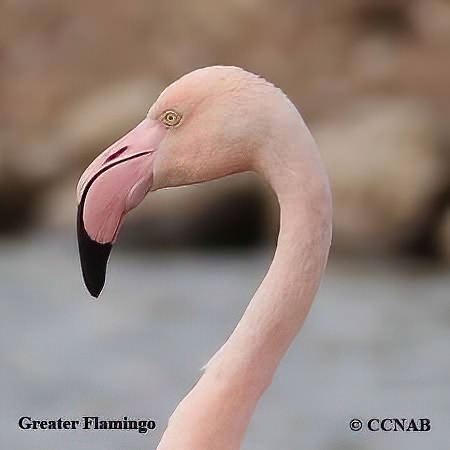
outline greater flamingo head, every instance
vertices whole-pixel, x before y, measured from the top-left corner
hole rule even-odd
[[[270,101],[261,102],[261,98],[270,98],[270,94],[279,96],[282,92],[264,80],[239,68],[216,66],[197,70],[184,76],[165,89],[151,108],[147,117],[135,128],[99,155],[83,173],[77,186],[78,214],[77,222],[79,249],[83,275],[88,291],[97,298],[104,286],[107,262],[112,246],[117,239],[125,214],[139,204],[148,192],[167,187],[197,183],[252,169],[255,151],[268,134],[270,115]]]

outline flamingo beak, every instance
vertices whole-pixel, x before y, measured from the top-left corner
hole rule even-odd
[[[80,178],[77,189],[78,204],[77,223],[78,246],[83,277],[86,287],[92,296],[98,297],[103,288],[105,282],[107,263],[112,247],[116,240],[125,215],[140,203],[153,186],[153,167],[154,155],[167,132],[162,122],[146,118],[135,128],[103,152],[93,161]]]

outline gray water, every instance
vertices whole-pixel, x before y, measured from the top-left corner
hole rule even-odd
[[[75,245],[72,237],[35,236],[26,241],[0,241],[0,294],[1,316],[0,418],[1,448],[21,450],[75,449],[92,450],[155,449],[170,414],[199,376],[201,367],[221,345],[232,330],[265,272],[272,256],[269,251],[222,255],[188,254],[149,254],[113,253],[105,291],[97,301],[89,298],[81,282]],[[273,383],[260,402],[244,442],[243,450],[329,450],[444,449],[450,441],[450,279],[448,271],[391,263],[331,261],[322,286],[305,325],[280,366]],[[126,417],[156,420],[157,430],[142,434],[135,431],[20,430],[17,423],[21,415],[38,419],[79,418],[86,415],[109,419]],[[428,432],[392,432],[350,431],[350,419],[393,418],[430,418],[432,429]]]

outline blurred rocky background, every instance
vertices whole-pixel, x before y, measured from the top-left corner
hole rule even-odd
[[[251,0],[168,2],[144,0],[80,0],[72,3],[59,0],[1,0],[0,13],[0,235],[21,234],[37,229],[73,230],[76,205],[75,190],[77,179],[93,157],[139,122],[162,89],[173,80],[196,68],[213,64],[237,65],[259,74],[281,87],[298,107],[318,141],[330,175],[335,207],[334,251],[346,254],[371,255],[412,255],[450,262],[450,0]],[[268,190],[253,176],[243,175],[209,184],[160,192],[151,197],[129,217],[123,238],[125,244],[163,248],[170,246],[195,248],[255,245],[276,239],[276,202]]]

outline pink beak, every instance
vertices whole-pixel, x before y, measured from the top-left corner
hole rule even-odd
[[[167,131],[161,122],[146,118],[139,125],[103,152],[93,161],[80,178],[77,189],[78,203],[77,228],[79,252],[83,276],[87,288],[93,297],[98,297],[104,285],[107,263],[112,246],[116,240],[122,224],[125,214],[138,205],[152,188],[153,182],[153,167],[154,155]]]

